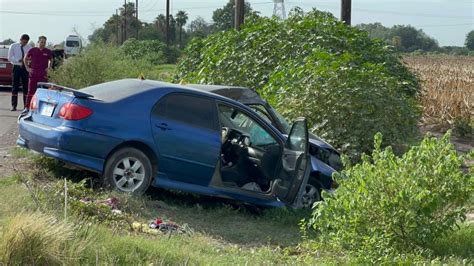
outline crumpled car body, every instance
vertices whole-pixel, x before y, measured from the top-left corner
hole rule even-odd
[[[151,186],[231,199],[257,205],[301,207],[303,195],[308,181],[312,162],[309,156],[309,139],[306,120],[302,118],[297,120],[286,136],[247,106],[229,98],[185,86],[149,80],[126,79],[96,85],[79,90],[42,82],[32,100],[29,113],[19,119],[19,130],[18,145],[41,153],[77,167],[100,173],[106,185],[120,191],[131,193],[143,193]]]
[[[339,152],[329,144],[314,134],[309,133],[309,140],[310,144],[309,151],[311,163],[310,183],[314,184],[319,189],[324,189],[330,192],[337,187],[337,183],[333,180],[332,175],[334,172],[342,170],[342,164]],[[210,92],[226,97],[230,98],[248,106],[264,119],[280,131],[284,135],[288,134],[290,127],[285,118],[281,115],[263,99],[260,96],[257,92],[249,88],[220,85],[187,84],[187,86]]]

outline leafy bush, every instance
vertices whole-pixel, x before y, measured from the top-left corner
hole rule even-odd
[[[314,131],[320,136],[341,149],[342,151],[355,157],[360,157],[360,152],[368,152],[372,146],[372,136],[378,132],[383,133],[385,144],[399,143],[414,135],[419,114],[416,101],[400,91],[401,83],[399,79],[384,73],[382,64],[365,63],[355,67],[353,62],[359,60],[356,55],[347,52],[339,56],[315,49],[311,55],[307,56],[303,63],[296,60],[290,60],[271,75],[267,84],[262,90],[269,100],[273,95],[277,109],[284,110],[283,114],[292,120],[300,116],[306,116]]]
[[[155,64],[162,64],[166,63],[164,52],[166,45],[160,41],[156,40],[142,40],[142,41],[134,39],[129,39],[123,43],[123,44],[120,48],[126,56],[136,60],[143,59]]]
[[[180,55],[179,50],[173,47],[167,47],[163,42],[156,40],[143,40],[129,39],[120,47],[121,51],[127,56],[133,59],[138,60],[144,60],[150,62],[151,64],[155,64],[176,63],[177,59]]]
[[[381,134],[375,136],[375,149],[371,157],[363,155],[363,162],[343,172],[347,179],[342,179],[340,175],[336,177],[342,185],[333,196],[326,195],[325,201],[318,203],[313,212],[313,216],[309,223],[318,233],[318,238],[325,244],[336,246],[367,259],[373,260],[406,254],[429,252],[428,247],[431,242],[453,231],[459,222],[466,219],[466,205],[473,190],[473,172],[463,173],[460,168],[465,158],[457,154],[449,140],[451,133],[447,133],[442,139],[426,137],[419,146],[414,146],[401,157],[396,157],[390,147],[381,150]]]
[[[464,117],[458,116],[460,117],[456,117],[454,121],[454,126],[455,132],[459,134],[462,137],[472,137],[473,135],[473,128],[471,125],[471,119]]]
[[[162,67],[144,59],[134,59],[125,55],[121,49],[111,45],[96,43],[89,46],[79,55],[69,59],[57,69],[51,73],[51,81],[59,84],[76,88],[80,88],[108,81],[126,78],[137,78],[142,74],[148,79],[166,79],[167,77],[161,69]]]
[[[286,114],[296,110],[288,102],[305,108],[297,113],[312,118],[313,123],[323,123],[323,115],[332,126],[347,119],[346,114],[357,114],[350,117],[358,119],[349,121],[350,125],[358,125],[357,131],[353,136],[348,133],[353,130],[345,122],[344,134],[335,133],[335,128],[327,129],[325,133],[338,148],[351,147],[349,150],[365,151],[367,147],[366,134],[361,135],[360,130],[365,124],[370,133],[386,130],[386,142],[391,143],[407,137],[407,132],[413,132],[418,109],[411,98],[418,90],[417,80],[401,62],[398,54],[389,46],[380,41],[370,39],[366,32],[345,25],[334,18],[331,14],[314,10],[305,15],[297,10],[285,21],[274,18],[252,18],[247,21],[241,31],[232,30],[211,35],[205,39],[195,39],[186,47],[185,54],[179,63],[175,79],[193,83],[222,84],[244,86],[256,89]],[[359,101],[346,106],[339,104],[327,115],[318,113],[325,109],[316,106],[320,104],[328,106],[324,101],[329,101],[333,104],[341,97],[346,97],[357,90],[361,90],[358,96],[340,100],[347,103],[351,100]],[[385,111],[371,115],[386,104],[395,104],[388,109],[392,112]],[[369,101],[360,97],[368,95],[374,102],[370,105],[378,108],[368,109],[366,105]],[[344,79],[339,81],[330,75],[337,74]],[[407,123],[399,123],[404,115],[407,115]],[[387,122],[393,118],[398,122],[392,125]],[[393,138],[395,131],[401,132],[400,136]],[[316,94],[320,95],[317,101],[311,98]],[[302,90],[308,90],[304,99]],[[371,114],[366,120],[362,114]],[[324,93],[315,91],[323,88]],[[402,97],[398,100],[394,97],[398,95]],[[332,66],[341,68],[332,70]],[[323,67],[318,64],[321,59]],[[334,95],[330,95],[334,87]],[[363,70],[371,73],[364,74]],[[293,71],[294,67],[300,71]]]

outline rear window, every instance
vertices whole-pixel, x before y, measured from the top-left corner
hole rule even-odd
[[[148,89],[157,87],[157,85],[143,81],[137,80],[127,79],[129,80],[121,80],[104,83],[99,84],[84,88],[82,91],[89,94],[93,95],[95,99],[98,99],[107,102],[112,102],[120,100],[141,92],[148,90]]]
[[[166,118],[172,120],[191,125],[212,130],[217,130],[218,126],[216,112],[216,106],[213,100],[193,95],[177,94],[171,94],[166,96],[158,102],[153,111],[153,115]]]
[[[0,47],[0,58],[7,58],[8,56],[8,49],[10,48],[6,47]]]

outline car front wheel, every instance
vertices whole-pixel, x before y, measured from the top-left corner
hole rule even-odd
[[[124,192],[140,194],[145,192],[148,188],[152,180],[152,165],[146,154],[139,150],[131,147],[123,148],[115,152],[107,161],[104,173],[104,183],[108,186],[119,191]]]
[[[302,196],[302,202],[303,208],[312,208],[313,204],[316,202],[321,200],[321,190],[319,185],[315,182],[311,180],[306,184],[306,186]]]

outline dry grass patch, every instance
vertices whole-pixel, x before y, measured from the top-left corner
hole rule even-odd
[[[12,218],[10,222],[3,228],[0,243],[0,262],[9,265],[62,265],[70,263],[77,259],[86,246],[86,241],[82,241],[78,239],[73,226],[58,220],[56,217],[39,213],[21,213]]]

